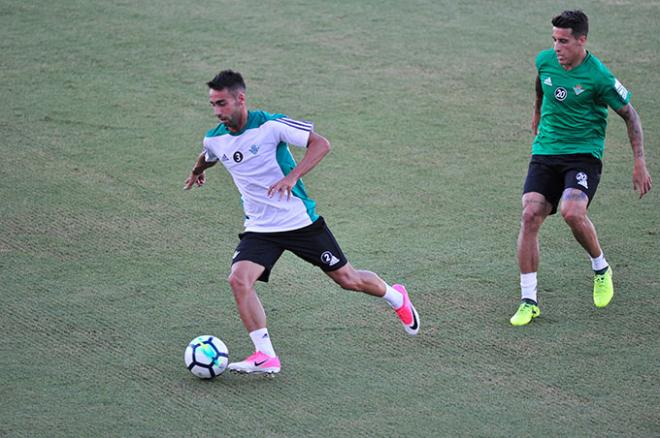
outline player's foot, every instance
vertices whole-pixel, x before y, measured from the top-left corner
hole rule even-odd
[[[606,272],[602,274],[596,274],[594,277],[594,282],[593,297],[595,306],[600,308],[605,307],[609,304],[613,297],[614,293],[612,277],[612,268],[608,267]]]
[[[228,369],[234,372],[251,374],[250,373],[270,374],[279,373],[281,368],[279,358],[276,356],[270,356],[260,352],[256,352],[247,357],[244,361],[231,363],[228,365]]]
[[[404,286],[399,284],[396,284],[391,287],[403,295],[404,301],[402,305],[399,309],[395,309],[395,311],[402,323],[406,332],[411,335],[416,335],[419,331],[419,317],[417,312],[410,300],[407,292]]]
[[[521,326],[529,324],[533,319],[538,317],[541,313],[539,307],[531,302],[522,301],[519,306],[515,314],[511,317],[510,321],[512,325],[517,326]]]

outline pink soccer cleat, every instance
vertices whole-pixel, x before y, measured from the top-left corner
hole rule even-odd
[[[419,331],[419,317],[417,312],[410,300],[405,287],[399,284],[395,284],[391,287],[402,294],[404,299],[403,305],[399,309],[395,309],[395,311],[402,323],[406,332],[410,335],[416,335]]]
[[[262,352],[258,351],[247,357],[244,361],[231,363],[227,367],[230,371],[249,374],[253,373],[266,374],[272,374],[279,373],[281,368],[280,361],[277,356],[270,356]]]

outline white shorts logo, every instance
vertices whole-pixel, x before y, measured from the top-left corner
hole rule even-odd
[[[321,254],[321,261],[325,264],[332,266],[338,263],[339,259],[334,256],[330,251],[326,251]]]
[[[582,186],[588,189],[587,179],[587,175],[583,172],[579,172],[576,176],[577,183]]]

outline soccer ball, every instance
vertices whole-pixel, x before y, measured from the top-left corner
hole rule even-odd
[[[213,336],[207,335],[203,335],[195,338],[189,343],[185,351],[184,356],[186,367],[196,376],[203,379],[211,379],[223,373],[228,364],[228,350],[225,344],[219,339]]]

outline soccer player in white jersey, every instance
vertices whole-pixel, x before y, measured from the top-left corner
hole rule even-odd
[[[415,335],[419,332],[419,317],[403,285],[389,285],[373,272],[354,269],[346,258],[323,218],[316,214],[314,201],[307,196],[301,177],[313,169],[331,149],[328,140],[316,133],[310,123],[291,119],[281,114],[270,114],[263,111],[248,111],[246,104],[246,86],[240,73],[225,69],[208,82],[210,103],[220,124],[205,135],[202,151],[184,185],[185,190],[205,183],[205,170],[219,162],[226,167],[241,195],[245,214],[245,231],[240,235],[240,241],[233,256],[229,281],[241,319],[255,347],[255,352],[242,361],[228,364],[230,370],[243,373],[278,373],[281,368],[280,360],[274,350],[266,324],[266,315],[255,289],[256,281],[267,282],[272,268],[283,252],[287,249],[308,262],[319,267],[342,288],[382,298],[393,308],[408,334]],[[296,164],[287,145],[306,148],[303,158]]]

